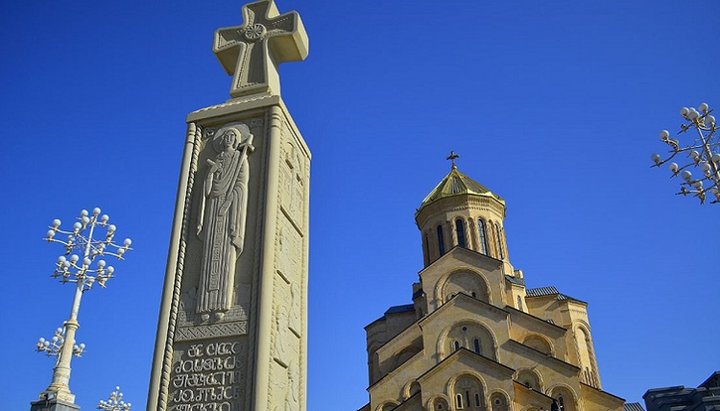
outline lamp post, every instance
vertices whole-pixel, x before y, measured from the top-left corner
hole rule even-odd
[[[664,160],[660,154],[652,154],[653,167],[659,167],[669,162],[669,168],[672,173],[672,177],[680,176],[683,180],[678,195],[692,195],[699,198],[702,204],[709,198],[711,204],[720,203],[720,139],[717,134],[718,126],[710,108],[707,103],[701,103],[698,108],[684,107],[680,110],[680,114],[685,120],[676,134],[675,138],[671,138],[669,130],[661,130],[660,139],[670,147],[668,156]],[[680,135],[694,129],[698,137],[692,136],[688,144],[681,146]],[[695,179],[689,169],[699,169],[701,175]],[[685,154],[690,158],[684,158]]]
[[[109,216],[101,215],[100,208],[95,208],[91,214],[86,210],[82,210],[71,230],[61,230],[61,220],[54,219],[45,237],[46,241],[64,245],[64,253],[57,260],[54,271],[51,276],[63,283],[75,284],[74,296],[69,317],[64,323],[62,327],[57,329],[52,339],[48,340],[42,338],[37,342],[36,350],[57,357],[51,383],[40,395],[40,401],[33,403],[31,410],[40,409],[49,402],[62,404],[49,407],[52,410],[79,409],[74,403],[74,394],[70,392],[69,384],[72,356],[81,356],[85,348],[84,344],[76,344],[75,335],[79,327],[78,314],[83,293],[90,290],[96,284],[104,288],[108,280],[114,277],[114,267],[108,265],[102,257],[111,256],[123,261],[126,252],[130,250],[131,240],[126,238],[121,245],[114,242],[116,227],[109,223]],[[58,239],[59,235],[63,235],[66,239]]]
[[[97,409],[107,411],[131,411],[131,403],[123,401],[123,394],[120,390],[120,386],[116,386],[114,390],[110,395],[108,400],[101,400],[98,404]]]

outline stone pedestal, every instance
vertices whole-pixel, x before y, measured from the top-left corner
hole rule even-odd
[[[220,411],[263,410],[305,410],[307,333],[308,204],[310,152],[280,97],[268,94],[234,99],[226,103],[193,112],[187,118],[188,126],[159,323],[147,410],[215,410]]]
[[[42,400],[31,402],[31,407],[30,411],[77,411],[81,409],[77,404],[69,403],[55,399],[49,400]]]

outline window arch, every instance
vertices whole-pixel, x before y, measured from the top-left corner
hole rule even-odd
[[[523,344],[543,353],[550,355],[552,354],[552,348],[549,342],[544,338],[538,335],[531,335],[526,337]]]
[[[598,386],[597,376],[595,372],[592,349],[592,343],[590,339],[590,335],[584,327],[578,327],[576,330],[576,338],[580,363],[583,373],[583,382],[594,387]]]
[[[429,237],[427,233],[426,231],[423,235],[423,248],[425,263],[427,265],[429,265],[430,261],[429,239]]]
[[[552,390],[551,396],[555,401],[560,411],[576,411],[577,408],[574,397],[571,391],[568,388],[560,386],[562,387],[557,387]]]
[[[455,224],[458,241],[458,244],[460,247],[467,248],[466,236],[465,235],[464,224],[463,220],[459,218],[455,220]]]
[[[456,401],[456,408],[459,409],[480,410],[484,409],[484,394],[482,384],[476,377],[469,375],[464,375],[456,380],[453,388],[454,390]]]
[[[502,393],[496,392],[490,398],[491,406],[492,411],[508,411],[508,402],[506,398]]]
[[[477,323],[463,322],[452,327],[444,340],[441,340],[442,344],[440,348],[442,353],[450,353],[462,347],[494,360],[496,358],[495,353],[495,346],[493,337],[485,327]]]
[[[501,235],[500,229],[498,224],[494,223],[495,232],[496,236],[497,254],[499,257],[499,259],[505,259],[504,254]]]
[[[448,411],[450,410],[449,406],[447,402],[444,398],[437,398],[434,400],[433,409],[435,411]]]
[[[489,289],[483,277],[476,273],[468,271],[459,271],[450,274],[442,285],[441,291],[441,295],[445,302],[449,300],[452,296],[459,293],[463,293],[477,299],[487,302],[489,302]]]
[[[480,252],[485,255],[487,255],[488,254],[487,247],[486,230],[484,221],[482,219],[478,218],[478,228],[479,238],[478,236]]]
[[[442,225],[438,225],[436,230],[437,232],[438,244],[438,248],[440,256],[444,255],[445,251],[445,247],[443,231]]]
[[[516,380],[525,386],[533,389],[537,391],[542,391],[541,382],[538,374],[534,371],[527,369],[522,370],[518,370]]]

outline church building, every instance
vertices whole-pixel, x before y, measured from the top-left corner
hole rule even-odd
[[[390,307],[383,316],[366,326],[369,382],[369,402],[358,411],[453,411],[457,410],[528,411],[552,410],[575,411],[623,410],[625,400],[603,391],[594,349],[586,302],[564,294],[554,287],[526,288],[523,272],[512,267],[503,224],[507,205],[501,197],[462,173],[456,167],[453,153],[451,170],[422,202],[414,217],[422,238],[424,267],[419,273],[419,282],[412,284],[412,304]]]

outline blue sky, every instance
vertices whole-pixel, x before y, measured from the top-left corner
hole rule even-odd
[[[680,107],[704,102],[720,106],[718,2],[625,1],[481,2],[279,0],[280,11],[299,10],[311,39],[308,61],[281,66],[283,97],[312,150],[308,410],[357,409],[368,400],[364,326],[383,314],[387,306],[410,303],[411,285],[422,265],[420,238],[412,217],[421,200],[450,169],[445,157],[451,149],[460,153],[459,169],[506,198],[508,209],[505,225],[512,264],[524,270],[529,287],[553,285],[565,293],[589,302],[590,318],[604,389],[634,402],[650,387],[699,383],[720,366],[718,314],[719,273],[717,243],[720,206],[701,206],[693,199],[679,197],[667,170],[650,169],[650,154],[664,148],[657,138],[659,129],[678,130]],[[133,237],[135,249],[108,288],[84,295],[78,339],[88,345],[86,355],[73,363],[72,388],[82,409],[91,409],[118,384],[139,410],[144,408],[187,112],[227,100],[229,80],[210,51],[214,29],[240,23],[240,2],[219,1],[203,6],[186,2],[13,2],[4,5],[0,20],[0,120],[3,125],[0,176],[4,220],[0,251],[5,294],[0,301],[5,345],[0,357],[7,370],[0,375],[6,409],[26,409],[50,381],[52,361],[33,352],[35,341],[62,323],[69,309],[72,290],[48,278],[60,248],[40,241],[52,217],[70,221],[82,208],[103,207],[122,235]]]

